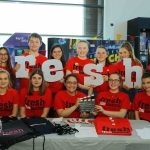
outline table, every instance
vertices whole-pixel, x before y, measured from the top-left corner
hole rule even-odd
[[[145,127],[150,128],[150,123],[146,121],[142,120],[130,120],[133,130],[132,132],[132,136],[121,136],[103,135],[99,135],[98,138],[75,138],[75,135],[68,135],[58,136],[57,134],[53,134],[45,135],[45,146],[44,144],[45,150],[150,150],[150,140],[143,140],[138,136],[136,131],[134,130],[137,129],[141,129]],[[32,150],[33,148],[33,139],[31,139],[20,143],[18,143],[10,147],[9,150]],[[35,150],[41,150],[44,148],[42,147],[43,141],[43,137],[39,137],[35,139]],[[87,125],[90,126],[92,125]]]

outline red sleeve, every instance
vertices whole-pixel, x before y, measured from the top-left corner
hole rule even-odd
[[[45,101],[44,108],[49,108],[53,105],[52,102],[53,104],[52,99],[52,94],[51,90],[47,88],[45,92],[46,96]]]
[[[60,92],[55,95],[54,104],[54,109],[56,110],[61,109],[65,109],[65,102],[61,99],[63,99],[62,96],[61,92],[63,91]]]
[[[113,72],[119,72],[119,70],[116,65],[112,64],[112,65],[113,70],[112,68]]]
[[[139,101],[138,97],[138,93],[137,93],[134,98],[131,108],[133,110],[138,111],[138,105]]]
[[[73,68],[72,64],[72,60],[74,59],[70,58],[72,59],[69,59],[66,65],[65,69],[70,71],[71,73],[72,71],[72,66]]]
[[[119,62],[117,62],[117,64],[116,62],[114,66],[116,67],[118,73],[120,69]]]
[[[13,103],[16,104],[20,103],[19,102],[19,96],[18,91],[14,90],[14,99]]]
[[[130,110],[130,103],[129,96],[125,93],[121,92],[123,98],[122,102],[121,109],[125,109]]]
[[[100,93],[96,96],[95,103],[95,105],[99,105]]]
[[[20,97],[19,106],[24,107],[25,107],[25,96],[28,94],[25,92],[28,92],[24,89],[26,88],[23,88],[20,93]]]

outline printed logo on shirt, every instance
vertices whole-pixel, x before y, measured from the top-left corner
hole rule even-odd
[[[116,127],[112,128],[114,127],[111,128],[106,126],[102,126],[102,133],[129,133],[130,131],[130,129],[126,127],[122,127],[121,129],[121,127],[119,128]]]
[[[104,102],[100,102],[100,105],[106,105],[106,103]]]
[[[24,133],[24,130],[22,129],[15,129],[17,130],[6,131],[2,131],[2,135],[8,135],[19,134]]]
[[[25,106],[26,109],[31,109],[31,107],[26,105]]]
[[[105,106],[118,107],[120,107],[121,101],[119,98],[112,99],[108,99],[104,97],[103,96],[100,100],[100,105],[101,103],[104,104],[105,102]]]
[[[13,108],[13,103],[12,102],[8,100],[8,102],[2,103],[0,103],[0,111],[5,111],[9,110]]]
[[[141,102],[143,101],[141,99],[138,104],[138,108],[141,110],[144,110],[144,113],[150,113],[150,104],[148,103]],[[143,111],[141,111],[141,112],[142,112]]]
[[[79,71],[78,70],[74,70],[71,72],[75,73],[79,73]]]
[[[65,108],[69,108],[75,105],[75,103],[73,103],[66,101],[66,105]],[[74,111],[79,112],[79,108],[78,108]]]
[[[139,108],[139,112],[143,112],[144,114],[144,109]]]
[[[34,69],[37,68],[41,69],[41,64],[39,63],[35,64],[37,65],[29,66],[29,64],[30,63],[26,62],[25,66],[28,70],[29,68],[29,74],[31,74]]]
[[[76,65],[76,62],[73,66],[73,70],[76,71],[74,70],[78,71],[79,74],[84,74],[83,69],[83,67],[78,65]]]
[[[38,99],[40,100],[30,100],[26,98],[25,99],[25,106],[27,106],[27,109],[35,110],[39,110],[43,109],[45,101],[41,99],[43,98]]]

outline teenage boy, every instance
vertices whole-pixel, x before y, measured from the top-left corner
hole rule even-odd
[[[138,120],[145,120],[150,121],[150,70],[146,70],[144,74],[142,76],[142,86],[144,90],[143,92],[140,92],[136,94],[134,100],[132,104],[132,108],[135,112],[135,119]]]
[[[36,68],[40,68],[41,70],[42,63],[47,60],[48,60],[48,58],[38,53],[38,51],[40,47],[42,44],[42,39],[40,35],[36,33],[32,33],[28,38],[29,52],[30,53],[25,53],[20,56],[22,56],[33,55],[35,58],[36,59],[35,66],[29,66],[29,64],[30,63],[26,62],[25,66],[28,71],[29,76],[30,76],[31,72]],[[29,81],[29,77],[24,77],[25,78],[21,78],[20,81],[20,91],[23,87],[24,88],[28,87]]]

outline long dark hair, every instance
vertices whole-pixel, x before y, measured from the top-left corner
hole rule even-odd
[[[30,76],[28,89],[27,92],[28,95],[32,95],[33,87],[32,82],[31,81],[33,76],[36,74],[40,75],[42,78],[42,82],[39,88],[39,95],[44,95],[46,86],[46,83],[44,79],[43,71],[41,69],[37,68],[33,70]]]
[[[150,70],[146,69],[144,72],[144,73],[141,78],[143,79],[146,78],[150,78]]]
[[[98,46],[96,50],[96,56],[98,52],[98,49],[103,48],[101,49],[105,49],[105,50],[108,55],[108,50],[103,46]],[[110,64],[110,63],[108,59],[108,57],[107,57],[105,62],[105,66],[111,65]],[[96,57],[96,64],[100,63],[99,62]]]
[[[62,53],[62,58],[61,56],[60,60],[62,63],[63,67],[65,67],[66,63],[65,57],[64,54],[63,49],[61,45],[57,43],[55,43],[51,48],[50,50],[49,59],[54,59],[54,56],[53,58],[52,54],[55,48],[59,47],[61,49]]]
[[[74,77],[76,80],[78,84],[78,79],[76,75],[74,74],[69,74],[65,77],[64,82],[65,83],[67,83],[65,82],[69,79],[67,78]]]
[[[65,77],[64,81],[64,85],[70,77],[74,77],[76,80],[78,85],[78,79],[76,75],[74,74],[69,74]],[[63,89],[66,89],[66,85],[65,88]],[[76,91],[78,88],[77,86],[77,88]]]
[[[16,79],[15,74],[13,70],[12,63],[11,65],[11,60],[9,50],[5,47],[0,47],[0,52],[2,49],[6,50],[8,56],[8,60],[7,60],[6,64],[8,68],[8,70],[6,71],[8,71],[10,75],[10,79],[12,84],[12,87],[15,88],[16,84]]]

